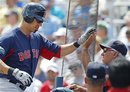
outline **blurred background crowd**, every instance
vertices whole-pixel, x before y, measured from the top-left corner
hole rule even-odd
[[[70,0],[0,0],[0,35],[2,35],[8,32],[17,27],[22,19],[21,16],[22,10],[24,6],[27,3],[31,2],[35,2],[43,4],[46,8],[46,22],[42,23],[41,27],[39,28],[38,32],[48,39],[60,45],[67,43],[69,43],[77,40],[86,29],[88,26],[92,25],[93,22],[90,17],[92,11],[90,11],[91,6],[93,2],[93,0],[71,0],[71,6],[69,10],[69,21],[68,26],[66,21],[68,17],[67,15],[68,5],[68,1]],[[101,50],[99,44],[99,43],[106,44],[113,40],[119,40],[123,42],[127,47],[128,48],[128,52],[126,56],[127,59],[130,60],[130,4],[130,0],[99,0],[98,15],[97,20],[98,18],[97,27],[97,32],[95,52],[95,60],[100,61],[101,61]],[[78,48],[76,51],[71,54],[66,56],[66,57],[58,59],[56,58],[51,59],[50,61],[43,58],[39,58],[39,62],[35,75],[34,82],[31,89],[35,90],[37,92],[50,92],[51,89],[54,88],[54,81],[56,76],[60,76],[63,71],[64,81],[64,86],[66,86],[70,84],[74,84],[84,85],[84,76],[85,76],[82,64],[81,63],[81,48]],[[62,62],[64,62],[64,66],[62,71]],[[67,29],[67,34],[66,31],[66,27],[68,27]],[[32,92],[34,91],[29,91]]]

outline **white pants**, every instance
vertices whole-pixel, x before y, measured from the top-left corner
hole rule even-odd
[[[42,84],[40,81],[40,85],[40,86],[38,86],[39,82],[39,81],[36,81],[36,79],[33,79],[34,82],[28,87],[27,87],[25,91],[21,90],[21,88],[19,88],[19,86],[10,82],[9,81],[8,79],[4,78],[0,78],[0,92],[40,92],[38,91],[41,85]]]
[[[4,78],[0,78],[0,92],[24,92],[24,91],[20,89],[17,85],[10,82],[9,81],[8,79]]]

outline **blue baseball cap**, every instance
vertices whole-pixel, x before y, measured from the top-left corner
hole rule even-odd
[[[109,42],[108,46],[107,46],[100,44],[100,47],[103,49],[107,48],[111,48],[117,51],[123,55],[124,57],[127,53],[127,48],[123,42],[119,41],[114,41],[110,43]]]
[[[88,65],[86,71],[87,69],[86,74],[87,78],[89,78],[95,80],[101,79],[105,79],[106,73],[106,66],[104,64],[97,62],[90,62]]]
[[[73,92],[75,91],[68,89],[70,88],[61,87],[59,87],[54,89],[50,92]]]

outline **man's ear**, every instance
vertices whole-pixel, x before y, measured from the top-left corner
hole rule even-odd
[[[114,52],[114,55],[113,55],[115,59],[117,57],[119,53],[118,52]]]
[[[87,84],[87,77],[84,78],[85,84]]]

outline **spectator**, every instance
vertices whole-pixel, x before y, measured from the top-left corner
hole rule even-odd
[[[101,61],[99,62],[102,62],[107,65],[111,64],[109,63],[112,62],[121,58],[125,58],[125,57],[127,53],[127,48],[124,43],[123,43],[120,41],[113,41],[109,43],[108,46],[107,46],[100,44],[100,46],[103,51],[101,55],[102,57],[101,56]],[[88,52],[88,48],[84,48],[83,50],[82,48],[82,60],[81,60],[83,64],[84,68],[86,68],[88,63],[89,61],[90,63],[90,58]],[[96,60],[95,62],[97,62]]]
[[[100,44],[100,46],[103,50],[102,54],[101,55],[102,57],[100,62],[101,62],[107,65],[108,67],[110,63],[116,61],[118,61],[120,59],[126,58],[125,57],[127,53],[127,48],[124,43],[123,43],[120,41],[114,41],[110,43],[109,42],[109,46],[105,46]],[[90,58],[88,53],[88,49],[86,48],[87,49],[83,49],[82,52],[82,60],[81,60],[83,64],[84,68],[86,68],[88,63],[89,61],[90,63]],[[110,88],[111,86],[109,82],[107,81],[105,85],[105,88],[106,90]]]
[[[55,40],[54,43],[61,45],[65,44],[66,34],[66,28],[60,27],[62,28],[59,28],[56,32],[55,31],[52,35]]]
[[[126,59],[127,58],[129,61],[130,59],[130,30],[127,30],[126,34],[127,42],[128,43],[124,43],[128,46],[128,51]]]
[[[85,31],[87,27],[89,20],[88,22],[89,16],[89,12],[90,6],[92,2],[92,0],[78,0],[78,2],[77,6],[73,9],[72,14],[71,18],[72,16],[72,20],[76,20],[79,21],[80,25],[82,26],[82,30]]]
[[[19,16],[17,12],[12,10],[10,10],[5,14],[6,22],[7,20],[6,28],[5,26],[1,34],[3,35],[3,34],[7,33],[11,30],[12,30],[18,26],[19,20]]]
[[[79,62],[72,62],[74,63],[70,64],[69,68],[71,72],[70,76],[71,74],[70,78],[67,79],[69,80],[65,80],[69,83],[67,84],[77,84],[82,86],[84,82],[83,83],[84,79],[84,74],[82,64]]]
[[[61,20],[60,20],[56,17],[50,14],[50,8],[47,8],[46,11],[46,20],[47,22],[42,23],[42,26],[40,27],[38,32],[39,32],[47,37],[48,39],[53,41],[54,40],[52,36],[53,33],[58,30],[61,26]]]
[[[86,74],[85,83],[87,84],[87,88],[82,87],[80,86],[74,85],[70,86],[70,89],[72,89],[76,92],[103,92],[103,84],[105,83],[106,69],[105,65],[97,62],[90,62],[87,67],[86,70]]]
[[[75,41],[80,37],[83,32],[81,28],[81,26],[78,21],[75,20],[71,21],[71,22],[68,27],[69,29],[68,33],[69,31],[69,42]]]
[[[60,1],[60,2],[56,0],[43,0],[42,3],[47,4],[49,5],[47,7],[51,8],[50,9],[51,16],[52,15],[58,17],[58,19],[63,20],[65,16],[67,6],[66,8],[65,5],[66,7],[65,2],[67,1],[61,0]]]
[[[122,59],[118,60],[114,62],[112,62],[109,66],[109,73],[108,73],[109,75],[109,79],[112,86],[113,87],[109,90],[107,91],[110,92],[130,92],[129,88],[128,88],[130,85],[130,72],[129,74],[130,66],[130,61],[129,61],[125,59]]]
[[[112,41],[114,42],[110,42],[109,45],[110,46],[105,46],[101,44],[100,45],[100,46],[103,50],[102,56],[102,60],[104,64],[110,64],[110,62],[112,62],[122,58],[126,58],[125,57],[127,53],[127,48],[124,43],[123,43],[120,41]]]
[[[5,17],[4,17],[7,12],[11,10],[13,10],[17,12],[18,12],[18,14],[20,17],[21,20],[21,16],[20,15],[22,11],[22,8],[17,7],[15,4],[16,3],[15,0],[6,0],[6,6],[5,6],[1,8],[0,9],[0,16],[1,14],[0,19],[0,27],[3,28],[5,26],[6,22],[6,21]]]
[[[98,21],[97,26],[97,34],[96,39],[95,52],[95,60],[100,61],[101,61],[101,55],[102,51],[100,47],[100,43],[105,44],[107,44],[112,38],[113,37],[111,33],[112,33],[110,29],[110,25],[104,21]]]
[[[119,40],[125,43],[127,42],[126,33],[126,31],[130,29],[130,11],[128,11],[124,17],[125,25],[120,31],[118,36],[118,40]],[[122,40],[122,38],[123,38],[123,39]]]
[[[107,25],[107,23],[106,25],[104,21],[101,22],[98,22],[97,29],[97,36],[99,40],[97,40],[101,42],[99,43],[107,44],[109,40],[108,33],[109,33],[108,30],[109,32]]]
[[[40,90],[40,92],[49,92],[54,88],[55,80],[55,76],[56,78],[59,72],[58,71],[58,66],[54,63],[53,63],[47,67],[47,72],[46,70],[47,77],[47,81],[44,82]],[[67,86],[68,85],[64,82],[63,86]]]

